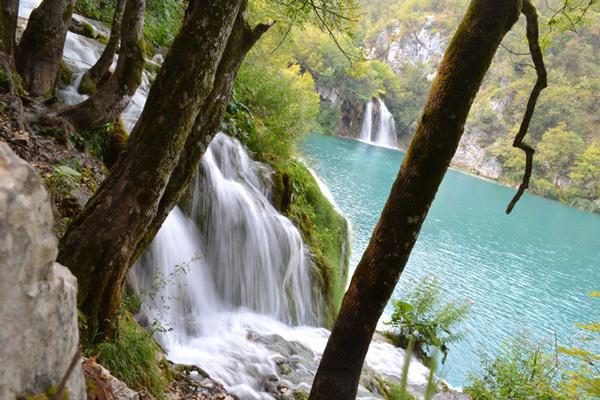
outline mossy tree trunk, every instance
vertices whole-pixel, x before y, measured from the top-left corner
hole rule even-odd
[[[414,136],[376,228],[357,268],[343,300],[341,309],[321,360],[311,391],[310,400],[346,400],[355,399],[361,371],[368,348],[378,321],[408,260],[428,211],[458,145],[472,103],[502,39],[519,17],[521,0],[472,0],[464,17],[453,37],[442,61]]]
[[[106,81],[109,76],[109,71],[121,39],[121,29],[126,0],[118,0],[115,9],[112,21],[110,38],[98,61],[83,75],[79,88],[79,92],[85,94],[94,94],[99,83]]]
[[[14,61],[15,39],[19,0],[0,0],[0,67],[2,76],[0,78],[0,93],[9,94],[14,94],[14,89],[13,75],[14,69]]]
[[[160,202],[157,214],[149,227],[143,240],[139,244],[136,255],[140,254],[149,244],[157,233],[168,214],[175,206],[195,176],[202,157],[215,134],[219,131],[223,117],[227,108],[238,71],[245,57],[254,45],[266,31],[270,28],[270,24],[260,24],[253,28],[247,22],[245,12],[241,12],[236,21],[226,48],[218,67],[213,88],[208,98],[213,100],[203,103],[181,154],[180,160],[171,177]]]
[[[198,114],[205,101],[215,101],[210,97],[216,72],[233,26],[244,0],[190,0],[181,29],[171,47],[151,89],[144,109],[128,140],[127,145],[105,180],[79,216],[71,224],[60,242],[59,261],[73,270],[79,284],[79,307],[87,317],[87,340],[94,341],[99,339],[98,334],[110,336],[114,334],[114,319],[120,305],[121,290],[128,268],[134,261],[134,253],[156,215],[160,201]]]
[[[71,122],[75,129],[81,132],[116,120],[129,103],[141,83],[145,61],[143,45],[143,27],[145,4],[145,0],[127,0],[124,12],[121,33],[121,45],[119,53],[119,57],[115,71],[107,81],[98,87],[96,93],[81,103],[67,107],[59,111],[59,115]]]
[[[53,94],[62,59],[63,49],[69,24],[72,16],[75,0],[44,0],[39,6],[31,12],[28,24],[23,34],[18,46],[15,59],[17,70],[22,77],[24,89],[28,91],[31,96],[47,96]]]

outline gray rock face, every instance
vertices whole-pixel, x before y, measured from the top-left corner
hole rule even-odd
[[[53,217],[46,193],[32,167],[13,153],[6,144],[0,143],[0,341],[0,399],[14,399],[18,393],[45,393],[49,387],[58,385],[68,368],[78,348],[79,342],[77,324],[76,300],[77,286],[76,280],[69,270],[55,262],[57,251],[57,240],[53,232]],[[78,362],[67,383],[70,399],[86,399],[81,367]]]
[[[477,127],[467,126],[461,140],[455,155],[452,161],[452,165],[461,169],[478,173],[480,175],[492,179],[498,179],[502,174],[502,167],[499,161],[495,158],[488,154],[484,148],[479,142],[489,135]]]

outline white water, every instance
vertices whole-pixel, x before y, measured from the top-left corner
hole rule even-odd
[[[376,99],[377,105],[375,110],[372,99],[365,106],[365,110],[359,140],[380,146],[397,148],[398,144],[395,123],[393,116],[388,109],[384,102],[380,99]],[[376,126],[374,124],[375,120]]]
[[[319,315],[317,296],[313,292],[311,278],[312,262],[297,230],[289,220],[278,213],[269,202],[269,168],[251,159],[240,143],[220,133],[211,144],[202,162],[202,168],[194,187],[189,218],[178,206],[171,212],[149,248],[130,275],[130,281],[144,299],[141,316],[149,325],[156,320],[165,330],[157,333],[157,339],[164,345],[170,359],[176,362],[199,365],[241,399],[273,399],[266,390],[265,381],[278,373],[277,363],[280,358],[278,351],[269,348],[256,338],[277,334],[288,341],[300,342],[314,353],[314,367],[324,348],[329,334],[326,329],[310,326],[317,323]],[[75,73],[72,84],[57,93],[65,103],[73,104],[86,99],[76,89],[84,71],[95,63],[104,48],[100,43],[69,32],[65,46],[65,61]],[[373,342],[366,363],[382,374],[400,377],[405,353],[387,343]],[[150,86],[149,77],[145,72],[143,83],[122,116],[129,131],[133,127],[143,108]],[[409,384],[425,384],[428,370],[414,359],[410,367]],[[41,0],[23,0],[20,6],[20,15],[26,18]],[[296,372],[311,377],[315,373],[300,362],[294,366]],[[288,385],[308,390],[312,377]],[[380,398],[361,387],[358,398]],[[201,221],[200,230],[194,221]]]

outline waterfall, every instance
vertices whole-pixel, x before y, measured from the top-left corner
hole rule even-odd
[[[373,107],[374,103],[371,99],[365,106],[365,111],[361,130],[359,140],[376,145],[387,147],[392,147],[396,148],[398,146],[395,122],[393,116],[390,112],[385,104],[381,99],[377,98],[377,107]],[[374,126],[373,121],[377,122],[376,127]]]
[[[158,327],[155,335],[164,347],[170,360],[181,363],[198,365],[240,399],[274,399],[277,395],[267,385],[275,375],[290,388],[309,390],[317,361],[324,349],[329,333],[326,329],[310,326],[318,323],[320,311],[312,286],[311,274],[314,266],[298,231],[288,219],[278,213],[269,203],[271,170],[266,165],[253,161],[244,148],[237,140],[218,133],[207,150],[186,207],[177,207],[169,214],[152,243],[129,274],[129,281],[143,301],[139,318],[143,325]],[[64,59],[75,75],[69,86],[58,91],[59,97],[67,104],[79,103],[88,96],[77,94],[77,87],[84,71],[96,62],[104,47],[98,42],[70,32],[65,43]],[[382,342],[373,342],[367,356],[367,363],[384,375],[401,377],[404,351]],[[142,84],[122,116],[129,131],[133,127],[143,108],[150,86],[151,76],[145,70]],[[289,348],[300,350],[287,358],[294,370],[294,377],[281,374],[282,344],[277,338],[287,341]],[[409,383],[417,385],[426,383],[428,370],[414,359],[410,366]],[[26,17],[41,0],[21,0],[20,15]],[[361,387],[359,398],[381,398]]]
[[[229,305],[247,307],[262,314],[266,314],[288,323],[314,324],[318,322],[315,313],[310,272],[312,268],[312,260],[297,228],[271,205],[269,198],[271,184],[270,179],[271,170],[266,165],[253,161],[240,142],[221,133],[215,136],[202,160],[193,193],[192,219],[199,221],[202,227],[202,238],[206,259],[211,267],[211,275],[222,299]]]
[[[372,132],[373,110],[373,101],[369,100],[365,105],[365,109],[362,126],[359,139],[366,142],[371,142]]]

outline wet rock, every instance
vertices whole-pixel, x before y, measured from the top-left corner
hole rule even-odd
[[[22,160],[5,143],[0,143],[0,277],[0,327],[0,361],[0,399],[13,399],[17,394],[32,393],[46,393],[50,388],[58,386],[78,351],[79,344],[76,303],[77,281],[68,269],[56,263],[57,249],[57,240],[53,232],[53,219],[48,197],[32,167]],[[66,386],[72,399],[84,399],[85,395],[81,365],[77,363],[70,374]]]

